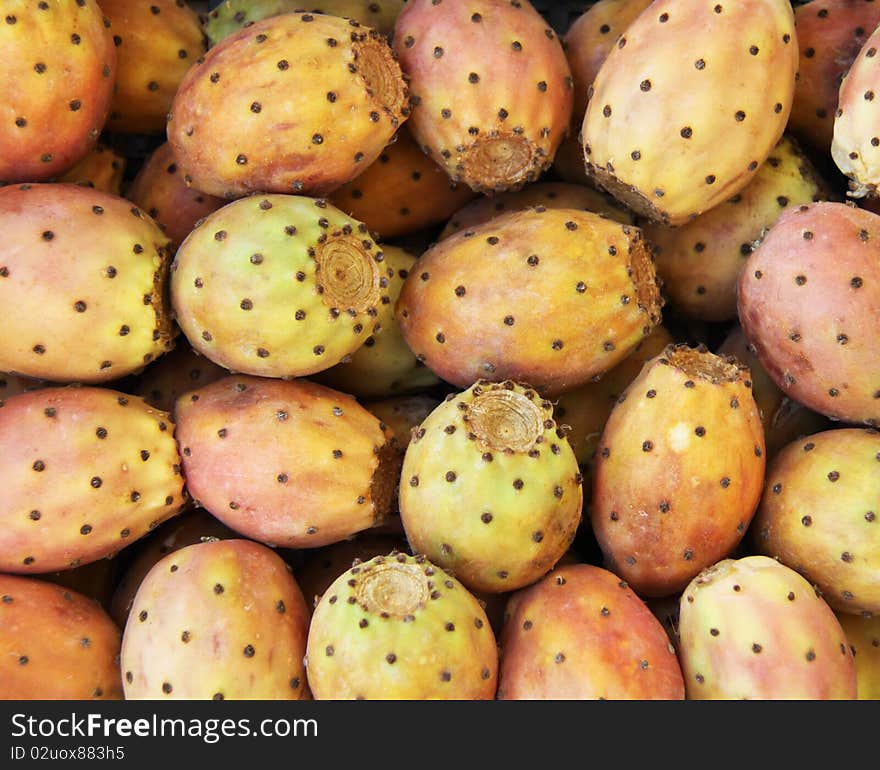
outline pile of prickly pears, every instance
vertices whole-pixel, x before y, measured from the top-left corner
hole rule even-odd
[[[880,5],[847,0],[607,0],[560,4],[510,0],[315,0],[303,11],[298,0],[12,0],[0,25],[0,587],[0,699],[880,699]]]

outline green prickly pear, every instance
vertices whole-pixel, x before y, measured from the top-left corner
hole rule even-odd
[[[306,664],[309,685],[316,700],[368,699],[449,700],[494,700],[497,686],[498,652],[494,633],[484,609],[466,587],[453,576],[424,557],[391,552],[350,567],[328,587],[314,609],[309,627]]]

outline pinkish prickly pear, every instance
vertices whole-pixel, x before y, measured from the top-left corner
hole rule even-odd
[[[173,552],[158,561],[141,582],[123,632],[121,659],[124,693],[127,700],[155,699],[214,700],[233,699],[298,700],[309,698],[303,662],[308,631],[309,613],[300,588],[281,557],[264,545],[241,539],[197,543]]]
[[[496,639],[484,609],[466,587],[447,572],[424,557],[395,553],[376,556],[345,571],[326,589],[314,609],[309,629],[306,660],[308,681],[315,700],[365,699],[452,700],[494,700],[497,686],[498,653]]]
[[[855,700],[857,691],[856,671],[853,656],[842,628],[833,611],[804,578],[792,569],[767,556],[753,555],[735,559],[724,559],[704,570],[691,581],[681,596],[679,619],[680,648],[679,657],[684,675],[688,700],[715,700],[738,699],[769,700],[805,699],[826,700]]]

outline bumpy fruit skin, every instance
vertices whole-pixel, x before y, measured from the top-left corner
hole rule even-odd
[[[400,14],[395,25],[394,48],[409,79],[413,109],[410,124],[413,135],[426,152],[442,166],[453,180],[461,181],[480,193],[516,189],[536,180],[551,164],[558,145],[567,133],[572,109],[572,83],[570,70],[560,40],[528,0],[514,4],[501,0],[482,0],[466,3],[435,3],[430,0],[411,0]]]
[[[685,678],[687,700],[717,700],[740,699],[767,700],[855,700],[857,683],[854,659],[842,628],[834,613],[808,582],[795,571],[771,558],[761,555],[753,555],[735,559],[725,559],[703,571],[689,583],[680,600],[679,628],[680,642],[679,658]]]
[[[655,264],[671,306],[685,317],[710,322],[722,322],[737,319],[736,285],[739,274],[755,245],[785,209],[829,198],[831,190],[792,137],[784,136],[744,188],[737,194],[687,223],[676,228],[649,224],[644,226],[645,238],[654,246]]]
[[[123,635],[121,654],[124,693],[127,700],[192,700],[225,699],[301,700],[309,697],[303,661],[308,630],[309,612],[300,589],[282,558],[264,545],[245,540],[233,539],[193,544],[164,556],[148,573],[138,589]]]
[[[117,58],[108,22],[96,2],[39,4],[28,0],[12,0],[4,4],[6,22],[0,29],[0,48],[4,53],[0,76],[0,102],[3,106],[3,118],[0,130],[0,183],[45,181],[62,174],[81,160],[96,143],[107,117],[116,75]]]
[[[315,700],[375,699],[386,700],[493,700],[497,689],[498,654],[495,636],[486,614],[475,597],[456,578],[423,556],[394,553],[379,555],[342,573],[325,591],[312,614],[307,647],[308,682]]]
[[[0,250],[0,324],[4,331],[0,347],[0,370],[58,382],[104,383],[142,370],[144,366],[173,346],[173,333],[165,289],[170,255],[167,238],[151,218],[124,199],[80,185],[47,183],[0,188],[0,225],[5,233]]]
[[[876,577],[880,571],[880,528],[877,524],[880,506],[880,431],[860,428],[837,428],[801,438],[783,449],[768,467],[763,497],[753,522],[755,552],[775,558],[800,573],[820,590],[825,601],[837,612],[880,614],[880,586]]]
[[[798,60],[798,49],[791,4],[786,0],[746,0],[731,4],[659,0],[632,22],[603,63],[595,79],[581,130],[588,173],[640,216],[676,227],[724,201],[747,185],[783,134],[792,104]]]
[[[35,578],[0,574],[0,700],[117,700],[123,698],[118,657],[120,649],[120,630],[97,601],[72,590]]]
[[[812,0],[794,6],[794,12],[799,50],[798,74],[788,128],[804,145],[826,157],[829,153],[833,137],[835,115],[838,105],[840,84],[870,34],[880,23],[880,8],[871,0]]]
[[[842,203],[823,201],[783,213],[748,259],[738,280],[738,313],[741,326],[766,371],[786,395],[825,416],[847,422],[880,425],[880,349],[876,344],[880,329],[880,215]]]
[[[117,69],[112,100],[106,129],[115,133],[164,134],[167,118],[176,91],[186,73],[196,60],[206,52],[207,44],[198,13],[186,3],[179,0],[152,0],[148,3],[129,0],[100,0],[101,8],[111,23],[117,58]]]
[[[598,566],[577,564],[557,568],[533,585],[521,590],[513,612],[506,618],[500,640],[499,700],[683,700],[685,694],[682,673],[674,650],[663,627],[643,601],[616,575]]]
[[[127,164],[127,158],[119,153],[109,145],[99,142],[75,165],[54,181],[85,185],[121,197],[122,184]]]
[[[4,523],[0,535],[0,570],[15,573],[43,573],[75,567],[116,553],[180,511],[186,499],[178,452],[173,435],[174,426],[168,414],[150,407],[139,398],[106,388],[84,386],[76,388],[52,387],[12,396],[0,409],[0,445],[4,459],[0,467],[0,487],[5,491],[0,511]]]
[[[264,377],[308,376],[338,363],[363,345],[368,336],[379,331],[379,308],[390,303],[388,289],[390,268],[384,264],[384,255],[364,226],[322,199],[277,194],[247,197],[227,204],[203,220],[176,251],[170,279],[171,297],[178,324],[195,350],[226,369]]]
[[[336,542],[381,522],[388,513],[399,476],[400,459],[380,421],[350,396],[305,380],[287,381],[231,375],[181,397],[176,406],[177,433],[189,492],[197,502],[241,535],[275,546],[299,548],[317,547]]]
[[[253,192],[301,193],[307,195],[325,195],[356,176],[376,159],[408,115],[406,82],[386,39],[373,30],[338,17],[306,13],[289,13],[265,19],[220,41],[186,73],[175,95],[167,126],[167,136],[176,158],[186,170],[185,182],[199,190],[218,197],[238,197]]]
[[[184,512],[167,521],[143,538],[124,554],[126,558],[124,569],[115,585],[107,611],[120,628],[124,628],[139,586],[152,567],[165,556],[186,546],[209,540],[239,539],[238,535],[204,509],[196,508]]]
[[[452,181],[440,166],[424,153],[413,137],[407,121],[395,135],[395,140],[384,149],[377,160],[355,178],[332,193],[328,198],[334,205],[365,224],[378,239],[389,239],[412,233],[441,224],[462,206],[475,197],[475,193],[466,185]]]
[[[452,234],[486,222],[504,213],[542,206],[546,208],[576,209],[600,214],[623,224],[633,225],[633,216],[605,195],[590,187],[563,182],[549,182],[532,183],[519,190],[500,193],[490,196],[482,196],[468,203],[455,212],[439,235],[438,241]]]
[[[563,44],[574,82],[574,101],[572,115],[573,134],[577,134],[581,129],[588,102],[589,89],[604,62],[619,38],[644,9],[651,5],[651,0],[599,0],[590,5],[568,28],[563,39]]]
[[[304,3],[300,0],[224,0],[208,13],[203,27],[211,46],[224,38],[263,19],[280,14],[303,10]],[[406,0],[316,0],[309,0],[307,9],[313,13],[321,13],[353,19],[388,36],[392,33],[396,19]]]
[[[591,213],[572,209],[537,209],[508,213],[446,238],[424,252],[406,279],[398,303],[397,317],[408,345],[443,380],[464,389],[481,377],[516,380],[530,384],[545,396],[558,395],[617,365],[660,321],[661,297],[650,253],[639,229]]]
[[[725,359],[706,350],[681,343],[668,346],[661,354],[649,361],[616,402],[603,431],[593,471],[591,518],[593,532],[604,555],[607,568],[624,578],[641,597],[659,597],[680,591],[702,569],[729,555],[741,541],[760,501],[765,468],[764,439],[759,412],[751,392],[748,368],[734,359]]]
[[[378,320],[380,332],[366,338],[361,346],[344,361],[312,376],[313,380],[363,399],[373,399],[395,395],[423,391],[439,384],[439,378],[419,360],[408,346],[395,316],[395,306],[404,282],[418,257],[398,247],[383,245],[382,250],[387,280],[388,304],[380,305]]]
[[[165,141],[147,157],[128,187],[125,196],[156,220],[171,242],[175,251],[199,221],[224,205],[224,199],[208,195],[185,184],[183,172],[175,159],[171,146]]]
[[[838,92],[838,106],[834,117],[831,155],[836,166],[848,179],[849,195],[854,198],[877,197],[877,186],[880,181],[880,151],[874,141],[880,134],[880,117],[875,100],[875,92],[878,80],[878,62],[876,54],[880,44],[880,29],[874,29],[862,46],[843,79]]]
[[[511,382],[481,381],[441,403],[420,426],[407,448],[401,473],[399,499],[401,519],[411,549],[453,573],[471,590],[494,592],[511,591],[538,580],[556,564],[572,543],[583,514],[582,478],[573,451],[554,421],[552,405],[530,388]]]
[[[880,616],[869,617],[838,612],[837,617],[845,633],[854,657],[857,675],[857,696],[859,700],[880,700]]]

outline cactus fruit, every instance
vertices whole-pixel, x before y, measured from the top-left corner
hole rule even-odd
[[[807,581],[795,571],[771,558],[761,555],[752,555],[736,559],[724,559],[704,570],[689,583],[681,597],[679,620],[680,647],[679,657],[684,675],[687,700],[753,699],[758,700],[855,700],[857,683],[854,660],[842,627],[831,609]]]
[[[381,522],[388,513],[399,478],[400,458],[381,422],[348,395],[305,380],[284,380],[231,375],[182,396],[174,409],[188,491],[197,502],[239,534],[274,546],[296,548],[317,547],[339,541]]]
[[[840,84],[870,34],[880,23],[880,7],[870,0],[812,0],[794,6],[794,12],[799,50],[798,74],[788,128],[805,146],[825,157],[829,154],[833,137],[835,115],[837,110]]]
[[[644,9],[651,5],[651,0],[599,0],[590,5],[568,28],[563,38],[563,44],[574,82],[574,101],[572,115],[573,135],[580,131],[587,108],[589,88],[593,83],[605,59],[613,49],[619,38]]]
[[[123,633],[121,655],[125,699],[184,700],[232,699],[301,700],[309,697],[303,662],[308,631],[309,613],[300,588],[282,558],[264,545],[240,539],[195,543],[167,555],[155,564],[139,587]]]
[[[483,224],[444,239],[423,253],[404,283],[396,313],[408,346],[443,380],[464,389],[481,377],[526,382],[548,398],[577,386],[617,365],[660,321],[661,297],[650,252],[639,229],[585,211],[540,208],[505,214]]]
[[[46,181],[65,172],[79,162],[96,143],[108,115],[118,65],[108,21],[96,2],[35,3],[30,0],[12,0],[4,4],[6,23],[0,27],[0,47],[4,54],[0,74],[0,102],[3,106],[4,116],[0,134],[0,184]]]
[[[857,699],[862,700],[880,700],[880,616],[869,617],[838,612],[837,617],[845,633],[854,657],[857,675]]]
[[[877,197],[877,186],[880,182],[880,150],[880,121],[875,107],[875,90],[877,86],[877,51],[880,46],[880,27],[873,30],[862,46],[842,80],[838,94],[838,104],[834,119],[832,140],[830,152],[835,165],[848,178],[849,196],[854,198]]]
[[[316,700],[372,699],[447,700],[494,700],[497,686],[498,653],[496,639],[487,616],[477,600],[456,578],[424,557],[391,552],[350,567],[329,586],[314,609],[308,635],[306,667],[310,688]]]
[[[785,209],[831,197],[831,190],[792,137],[784,136],[744,188],[738,193],[690,222],[675,228],[659,225],[644,225],[644,235],[654,248],[655,264],[669,302],[679,313],[690,318],[712,322],[730,321],[737,318],[736,286],[739,273],[755,245]]]
[[[210,45],[214,45],[226,37],[267,17],[303,10],[303,0],[222,0],[208,13],[203,25]],[[353,19],[389,37],[393,31],[395,21],[406,0],[318,0],[308,0],[308,10],[313,13],[320,13]]]
[[[5,330],[0,345],[0,370],[58,382],[104,383],[143,370],[144,366],[173,346],[172,327],[165,298],[165,283],[170,256],[167,239],[157,224],[148,216],[122,198],[78,185],[48,183],[0,188],[0,219],[5,237],[0,248],[0,326]]]
[[[155,219],[170,240],[175,251],[200,220],[217,210],[225,203],[223,199],[208,195],[186,185],[184,175],[175,159],[170,145],[166,141],[152,151],[138,170],[127,189],[125,196]]]
[[[582,137],[588,174],[636,213],[654,221],[676,227],[730,198],[747,185],[783,134],[791,108],[799,57],[792,7],[788,0],[753,0],[724,4],[658,0],[632,22],[601,66],[593,84],[582,129]]]
[[[617,576],[601,567],[585,564],[576,564],[555,569],[536,583],[521,590],[513,612],[506,618],[500,638],[499,700],[581,700],[594,699],[617,700],[683,700],[685,692],[683,677],[675,652],[662,625],[643,601]]]
[[[178,161],[186,171],[186,182],[200,191],[219,197],[239,197],[252,192],[299,193],[306,195],[325,195],[353,178],[376,159],[408,115],[406,82],[387,40],[374,30],[334,16],[305,13],[289,13],[264,19],[219,42],[187,72],[176,92],[167,124],[167,138]]]
[[[4,491],[1,509],[4,527],[0,531],[0,571],[17,573],[44,573],[70,568],[112,555],[179,512],[187,499],[170,415],[150,407],[140,399],[105,387],[52,387],[11,396],[0,409],[0,454],[5,459],[0,466],[0,486]]]
[[[607,568],[624,578],[641,597],[658,597],[681,591],[700,570],[729,555],[743,538],[758,505],[764,479],[765,464],[763,431],[758,410],[751,392],[748,368],[734,359],[725,359],[705,349],[677,342],[647,363],[617,401],[606,423],[593,469],[591,527],[603,553]]]
[[[581,519],[583,500],[582,480],[575,455],[553,418],[553,406],[532,389],[513,382],[492,382],[480,380],[462,393],[453,394],[436,408],[420,426],[407,448],[402,467],[399,494],[401,520],[411,548],[452,573],[471,590],[491,592],[511,591],[538,580],[557,563],[572,543]]]
[[[818,588],[826,602],[837,612],[880,614],[880,586],[876,577],[880,571],[880,530],[876,521],[880,515],[880,431],[853,427],[832,429],[808,436],[785,447],[768,467],[763,497],[753,522],[755,552],[770,556],[797,571]]]
[[[381,328],[377,320],[380,306],[390,304],[388,289],[390,268],[383,263],[384,255],[364,226],[322,199],[278,194],[246,197],[227,204],[210,215],[186,239],[176,253],[170,279],[172,302],[179,326],[195,350],[227,369],[264,377],[307,376],[335,365],[361,347],[369,336]]]
[[[410,84],[412,108],[410,127],[416,139],[455,181],[462,181],[478,193],[516,189],[536,180],[551,164],[557,148],[568,131],[572,108],[572,77],[560,40],[528,0],[473,0],[467,3],[439,3],[427,0],[410,0],[397,18],[393,44]]]
[[[82,184],[117,196],[121,196],[122,184],[128,160],[107,144],[99,142],[74,166],[53,181],[64,183]]]
[[[438,237],[442,239],[462,230],[487,222],[503,213],[542,206],[546,208],[575,209],[600,214],[622,224],[633,225],[633,216],[605,195],[590,187],[563,182],[537,182],[516,191],[500,193],[490,196],[482,196],[468,203],[454,213]]]
[[[843,203],[824,201],[783,212],[745,264],[738,281],[738,314],[742,328],[764,368],[786,395],[820,414],[846,422],[880,425],[880,348],[875,344],[880,332],[880,215]]]
[[[120,628],[124,628],[139,586],[152,567],[165,556],[186,546],[210,540],[240,539],[238,535],[201,507],[187,510],[167,521],[136,543],[125,553],[126,559],[125,566],[114,588],[107,611]]]
[[[441,224],[462,206],[475,197],[475,193],[466,185],[452,181],[440,166],[425,154],[412,136],[407,122],[398,131],[393,142],[386,147],[374,162],[354,179],[333,192],[328,198],[330,202],[354,218],[365,223],[378,239],[391,239]]]
[[[363,399],[373,399],[425,390],[438,384],[440,379],[418,359],[406,343],[395,316],[395,305],[405,280],[417,258],[401,248],[382,245],[388,281],[386,289],[390,303],[380,306],[378,320],[381,329],[378,334],[368,336],[360,347],[344,361],[313,375],[313,380]]]
[[[119,661],[120,631],[97,601],[71,590],[37,578],[0,574],[0,700],[119,700],[122,696]]]
[[[184,393],[206,385],[228,375],[229,371],[196,352],[184,339],[169,353],[147,367],[137,380],[131,392],[140,396],[153,407],[171,413],[177,400]]]
[[[115,133],[164,134],[169,110],[176,91],[186,73],[196,60],[206,52],[207,44],[198,13],[183,0],[152,0],[148,3],[129,0],[100,0],[101,9],[110,20],[117,57],[117,71],[106,129]]]

